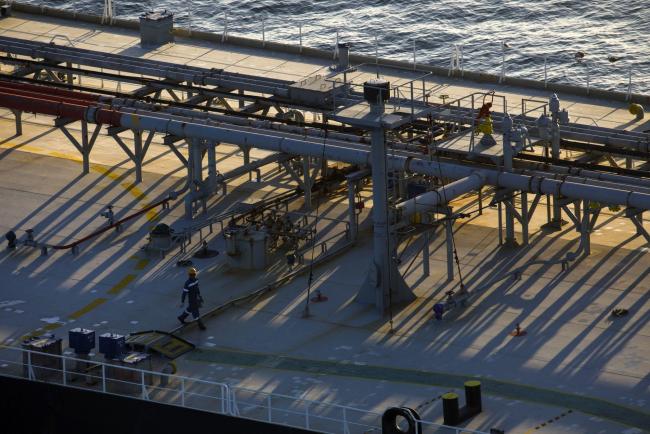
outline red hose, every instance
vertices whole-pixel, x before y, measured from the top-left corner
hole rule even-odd
[[[49,95],[63,96],[71,99],[82,100],[93,102],[99,101],[100,96],[95,94],[85,93],[70,90],[51,87],[47,86],[16,82],[4,80],[0,80],[0,87],[18,90],[22,90],[41,93]]]
[[[17,89],[9,88],[5,87],[0,84],[0,93],[13,95],[24,96],[32,98],[41,99],[50,101],[65,102],[78,105],[87,106],[93,104],[94,102],[83,99],[75,98],[69,96],[57,95],[50,95],[46,93],[41,92],[37,92],[30,90]]]
[[[0,106],[6,107],[11,109],[54,116],[63,117],[75,120],[85,120],[87,111],[92,105],[89,101],[77,100],[70,99],[62,96],[52,96],[40,93],[34,93],[27,90],[20,90],[3,88],[0,84]],[[110,109],[97,108],[94,114],[93,122],[99,124],[106,124],[112,126],[120,126],[123,113],[116,110]]]
[[[48,87],[9,82],[0,80],[0,106],[22,111],[49,115],[76,120],[84,120],[88,109],[99,100],[99,96],[88,94],[57,89],[52,89]],[[147,206],[141,210],[125,217],[110,225],[102,228],[75,242],[65,245],[47,246],[53,249],[58,250],[70,249],[101,234],[168,202],[170,198],[166,198]],[[97,108],[94,121],[98,124],[108,124],[114,126],[120,126],[120,120],[123,113],[110,109]]]
[[[170,201],[170,199],[166,198],[147,206],[141,210],[137,212],[125,217],[111,225],[102,228],[92,233],[81,239],[69,244],[65,245],[47,246],[56,250],[63,250],[72,248],[103,233],[120,225],[149,211],[150,210]]]
[[[75,120],[84,120],[87,107],[79,105],[53,101],[18,95],[0,92],[0,106],[21,111],[43,114],[54,116],[67,118]]]

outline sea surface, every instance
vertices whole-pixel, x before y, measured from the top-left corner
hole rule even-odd
[[[139,1],[113,0],[116,16],[134,18],[148,8],[167,9],[174,12],[177,25],[221,33],[227,16],[228,33],[262,38],[263,27],[267,40],[298,44],[301,26],[303,45],[333,50],[338,35],[339,41],[351,43],[354,52],[374,55],[377,48],[379,56],[412,61],[414,48],[417,62],[449,67],[453,44],[462,44],[465,70],[500,73],[504,53],[506,75],[543,80],[546,65],[547,80],[613,90],[627,91],[630,71],[632,75],[632,92],[650,94],[650,2],[630,0],[570,0],[566,1],[500,0],[473,1],[461,0],[368,0],[362,1],[340,0],[173,0],[149,0]],[[30,3],[101,14],[104,0],[31,0]],[[579,62],[575,56],[579,51],[585,55]]]

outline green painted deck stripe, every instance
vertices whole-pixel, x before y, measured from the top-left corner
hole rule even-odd
[[[321,374],[371,380],[383,380],[429,386],[461,388],[470,376],[466,375],[367,365],[357,365],[332,361],[314,360],[269,354],[243,352],[223,349],[210,349],[200,348],[186,356],[191,360],[204,362],[309,373],[315,375]],[[560,391],[488,378],[480,377],[483,393],[513,399],[543,404],[551,406],[568,408],[611,420],[622,424],[644,429],[650,426],[650,414],[640,409],[625,406],[598,398],[568,393]]]

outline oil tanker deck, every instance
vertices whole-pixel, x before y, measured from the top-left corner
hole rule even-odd
[[[650,207],[650,124],[644,115],[650,96],[541,82],[354,54],[354,47],[341,41],[331,52],[294,44],[199,32],[174,26],[171,12],[150,12],[138,22],[13,3],[2,8],[0,25],[0,229],[8,246],[0,254],[0,376],[114,395],[267,424],[268,432],[419,432],[423,433],[644,432],[650,427],[648,294],[650,289],[650,229],[643,216]],[[179,322],[181,296],[190,268],[195,268],[200,287],[202,331],[197,321]]]

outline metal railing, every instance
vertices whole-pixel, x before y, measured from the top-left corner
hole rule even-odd
[[[0,350],[0,375],[62,385],[68,387],[146,400],[224,414],[232,414],[229,388],[227,384],[136,368],[118,364],[64,355],[60,355],[1,345]]]
[[[548,87],[548,82],[552,80],[560,82],[562,78],[568,77],[566,73],[553,77],[549,77],[549,60],[568,65],[575,62],[575,58],[565,54],[532,53],[522,49],[510,47],[506,42],[500,41],[497,47],[489,51],[499,52],[498,75],[499,83],[506,83],[508,75],[508,57],[512,54],[521,55],[540,63],[538,79],[544,83],[544,88]],[[336,36],[332,38],[333,44],[333,58],[336,58],[336,47],[346,27],[333,27],[311,22],[307,24],[301,23],[295,26],[287,26],[285,21],[279,22],[274,26],[269,27],[269,17],[260,17],[252,29],[241,30],[237,33],[247,36],[260,34],[264,46],[269,39],[271,29],[279,30],[278,41],[286,42],[289,29],[298,29],[298,44],[302,53],[305,34],[303,28],[307,27],[318,30],[322,35],[325,31]],[[464,76],[467,62],[472,58],[467,48],[472,44],[452,43],[448,45],[451,53],[449,66],[440,65],[448,71],[448,76]],[[364,45],[373,48],[362,54],[374,55],[377,65],[379,61],[379,39],[376,33],[359,32],[357,27],[349,36],[355,40],[362,39]],[[408,55],[406,50],[396,56],[402,58],[412,58],[411,64],[413,70],[417,70],[418,60],[418,39],[414,38],[408,40],[410,49]],[[588,94],[593,86],[592,67],[593,60],[580,62],[584,67],[583,84]],[[624,90],[627,96],[627,101],[631,98],[633,86],[632,80],[633,74],[633,65],[629,63],[623,67],[624,80],[627,84]],[[228,11],[224,10],[222,25],[223,33],[222,41],[227,40],[228,34],[232,32],[229,28]],[[576,82],[580,81],[578,73],[570,76],[576,78]],[[188,21],[191,21],[191,9],[188,9]],[[431,63],[426,60],[420,60],[420,64]],[[485,43],[477,48],[484,51]],[[475,55],[473,59],[482,58],[484,56]],[[476,72],[486,72],[481,68]]]
[[[60,385],[68,387],[133,398],[278,424],[330,433],[358,434],[374,432],[381,432],[381,414],[353,407],[292,396],[233,386],[223,383],[126,366],[122,364],[29,350],[24,348],[0,345],[0,375]],[[448,426],[422,420],[418,434],[438,433],[461,434],[488,434],[484,432]]]
[[[632,98],[634,69],[639,66],[628,59],[620,66],[612,61],[579,60],[583,67],[583,73],[567,74],[566,67],[575,63],[576,59],[570,53],[533,53],[519,47],[512,47],[503,41],[489,43],[470,43],[460,41],[448,44],[450,56],[435,52],[434,56],[443,59],[439,66],[448,71],[448,76],[457,75],[463,76],[471,70],[467,68],[468,63],[479,63],[471,71],[486,72],[485,51],[495,53],[491,58],[489,68],[498,68],[497,76],[500,83],[507,82],[509,58],[515,55],[527,57],[526,67],[530,67],[532,61],[538,67],[533,75],[547,87],[549,81],[567,83],[567,78],[572,78],[574,83],[586,87],[588,93],[594,85],[592,66],[597,65],[603,70],[616,67],[616,73],[622,75],[618,86],[624,86],[618,89],[626,94],[628,100]],[[278,42],[286,43],[293,39],[302,53],[306,42],[318,40],[317,45],[323,45],[323,39],[332,41],[332,58],[336,55],[336,45],[343,37],[358,42],[361,47],[360,53],[373,56],[379,64],[380,41],[376,32],[370,32],[342,25],[335,26],[297,20],[289,26],[285,20],[274,21],[263,15],[244,20],[236,20],[231,17],[227,8],[224,8],[221,18],[217,18],[216,26],[203,26],[199,29],[194,18],[194,1],[186,1],[186,10],[178,14],[177,20],[186,27],[190,36],[194,30],[211,31],[221,35],[222,42],[226,42],[231,34],[261,38],[263,47],[274,39]],[[433,64],[423,55],[418,53],[418,45],[430,46],[424,39],[408,38],[404,48],[392,56],[404,59],[416,69],[418,64]],[[105,2],[105,7],[101,15],[102,21],[111,24],[114,18],[118,16],[114,2]],[[26,0],[23,2],[39,6],[42,12],[51,6],[44,0]],[[73,0],[67,7],[76,11],[84,7]],[[129,13],[136,16],[145,10],[150,5],[142,1],[142,10]],[[233,28],[232,23],[237,23],[240,28]],[[395,44],[391,44],[392,51],[395,52]],[[106,3],[110,3],[111,7],[107,10]],[[525,78],[530,78],[531,73],[527,73]]]

